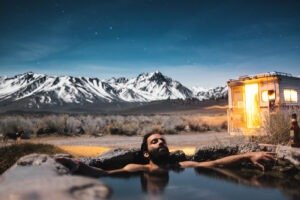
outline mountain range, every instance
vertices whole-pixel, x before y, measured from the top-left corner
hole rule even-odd
[[[134,78],[128,78],[122,77],[103,80],[96,78],[65,76],[52,76],[30,72],[9,77],[0,77],[0,106],[5,106],[13,104],[26,108],[39,108],[45,106],[56,106],[60,107],[66,105],[83,105],[99,103],[103,104],[120,102],[127,103],[150,102],[154,101],[178,99],[186,100],[189,99],[207,100],[212,99],[221,99],[227,97],[227,86],[222,86],[210,89],[206,89],[199,87],[195,87],[189,88],[183,85],[178,81],[164,75],[160,71],[148,73],[143,73]]]

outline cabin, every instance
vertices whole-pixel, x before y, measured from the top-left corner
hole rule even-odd
[[[228,132],[232,135],[244,135],[248,136],[264,134],[262,128],[265,119],[272,117],[277,112],[282,111],[287,112],[293,110],[300,110],[300,77],[296,77],[286,73],[278,72],[269,72],[266,73],[248,76],[242,76],[237,79],[231,79],[227,82],[228,88],[228,109],[227,113],[228,121]]]

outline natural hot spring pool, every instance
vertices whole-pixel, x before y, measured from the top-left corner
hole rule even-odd
[[[282,177],[275,177],[267,173],[257,172],[256,173],[244,171],[233,171],[223,170],[219,171],[202,169],[185,169],[184,171],[178,172],[171,171],[159,174],[138,174],[120,177],[102,177],[101,180],[113,190],[112,195],[110,199],[126,199],[130,200],[137,199],[181,199],[186,200],[190,199],[225,200],[239,199],[246,200],[254,200],[261,199],[265,200],[270,199],[274,200],[287,199],[300,199],[300,185],[298,180],[287,180]]]

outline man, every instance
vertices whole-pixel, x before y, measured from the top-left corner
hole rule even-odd
[[[264,152],[251,152],[243,154],[237,155],[228,156],[223,158],[212,161],[199,162],[193,161],[186,161],[175,163],[169,163],[169,155],[170,153],[166,141],[161,132],[157,131],[152,131],[144,136],[143,141],[141,147],[141,152],[148,163],[144,164],[129,164],[120,169],[103,171],[102,169],[89,166],[81,162],[66,158],[56,158],[57,161],[71,169],[72,172],[83,175],[98,177],[100,176],[117,174],[131,172],[148,172],[152,173],[161,172],[173,168],[175,164],[176,167],[185,168],[197,167],[212,168],[225,167],[247,161],[251,162],[258,167],[264,170],[264,166],[259,162],[265,160],[274,160],[274,157],[272,153]]]

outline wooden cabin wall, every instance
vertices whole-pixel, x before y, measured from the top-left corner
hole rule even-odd
[[[274,79],[273,80],[269,80],[263,81],[259,84],[259,88],[260,102],[260,106],[261,108],[265,108],[269,106],[269,102],[266,102],[262,101],[262,93],[263,91],[274,90],[275,92],[275,102],[277,106],[279,104],[279,100],[280,96],[279,98],[280,93],[278,87],[278,81]]]
[[[237,133],[241,132],[241,129],[245,126],[244,99],[244,86],[231,86],[233,87],[229,87],[229,91],[230,91],[228,96],[229,100],[229,105],[227,114],[228,118],[228,132],[231,133]]]

